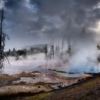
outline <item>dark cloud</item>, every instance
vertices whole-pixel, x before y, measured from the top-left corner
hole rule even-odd
[[[46,40],[54,38],[56,39],[57,38],[61,39],[64,38],[67,40],[69,38],[73,40],[82,41],[90,40],[95,38],[95,34],[94,32],[89,30],[90,27],[96,27],[97,25],[97,23],[100,19],[100,8],[96,6],[99,4],[100,0],[28,0],[5,0],[4,7],[5,5],[5,13],[6,21],[4,21],[8,24],[5,27],[5,31],[9,34],[11,35],[14,34],[18,36],[17,38],[21,36],[23,36],[24,40],[34,43],[34,44],[42,40]],[[83,31],[83,29],[85,29],[87,34],[86,36]],[[29,38],[33,38],[33,42],[32,39]],[[23,45],[25,45],[24,42]]]
[[[30,0],[30,3],[35,5],[39,8],[40,12],[38,13],[42,13],[52,15],[59,14],[70,9],[69,8],[70,6],[68,5],[70,5],[72,0]],[[66,8],[67,8],[67,9],[66,10]]]
[[[7,9],[12,9],[13,10],[13,9],[17,9],[19,7],[23,5],[23,2],[24,0],[20,0],[19,2],[18,0],[5,0],[5,5]],[[12,9],[12,8],[14,8]]]
[[[77,5],[78,6],[85,9],[86,8],[90,8],[96,5],[100,2],[100,0],[75,0],[75,1]]]

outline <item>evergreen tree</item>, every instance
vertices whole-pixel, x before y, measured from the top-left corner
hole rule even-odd
[[[12,56],[16,56],[16,49],[14,48],[13,47]]]
[[[11,50],[9,48],[8,54],[9,52],[9,57],[11,54]]]
[[[27,49],[24,49],[23,52],[23,58],[25,58],[26,60],[27,56]]]

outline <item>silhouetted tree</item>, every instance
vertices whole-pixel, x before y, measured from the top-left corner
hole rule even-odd
[[[30,49],[30,53],[33,54],[34,52],[34,48],[32,46]]]
[[[68,51],[67,51],[70,56],[72,52],[72,50],[71,45],[69,43],[68,47]]]
[[[12,56],[16,56],[16,49],[14,48],[13,47]]]
[[[24,49],[23,52],[24,52],[23,57],[24,58],[26,59],[27,55],[27,49]]]
[[[44,52],[47,60],[48,49],[47,45],[45,45],[44,50]]]
[[[4,51],[5,43],[5,39],[6,37],[9,38],[4,32],[3,34],[3,28],[4,14],[4,9],[1,9],[0,16],[0,70],[2,70],[4,60],[6,56],[5,52]]]
[[[54,58],[54,45],[51,45],[50,56],[50,58]]]
[[[10,55],[11,55],[11,51],[10,48],[8,52],[9,54]]]
[[[98,55],[97,58],[97,63],[100,63],[100,55]]]
[[[100,50],[100,45],[97,45],[97,49]]]

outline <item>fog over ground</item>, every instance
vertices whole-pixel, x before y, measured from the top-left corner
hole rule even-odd
[[[22,48],[29,45],[44,44],[48,44],[52,42],[52,41],[56,43],[60,42],[64,40],[67,46],[67,42],[70,41],[72,44],[74,49],[77,50],[76,54],[73,56],[70,62],[71,66],[86,66],[86,65],[88,61],[88,67],[89,66],[98,66],[93,64],[96,62],[96,58],[99,53],[99,52],[96,47],[100,42],[100,15],[100,0],[19,0],[0,0],[0,8],[4,7],[5,11],[5,19],[4,32],[10,36],[10,41],[7,40],[6,45],[6,50],[11,49],[14,47],[18,49],[18,48]],[[92,62],[90,65],[89,64],[91,62]]]

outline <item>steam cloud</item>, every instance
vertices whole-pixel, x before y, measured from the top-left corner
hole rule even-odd
[[[5,28],[5,32],[9,34],[11,38],[11,41],[7,41],[7,45],[13,45],[10,47],[14,47],[15,44],[17,46],[15,47],[20,47],[25,46],[29,44],[31,45],[41,43],[49,43],[53,39],[56,41],[60,41],[63,39],[66,41],[70,41],[75,45],[73,46],[79,50],[79,51],[72,59],[70,63],[72,67],[73,65],[80,66],[86,66],[88,60],[86,59],[90,58],[94,60],[95,58],[96,60],[96,51],[97,53],[96,46],[96,42],[98,38],[98,41],[100,36],[96,30],[95,32],[96,27],[99,27],[100,15],[100,0],[19,0],[21,1],[15,0],[2,0],[4,3],[6,20],[5,21],[6,24]],[[16,42],[11,42],[13,41],[18,41]],[[84,67],[80,67],[83,68],[84,71]],[[8,46],[6,47],[9,48]]]

